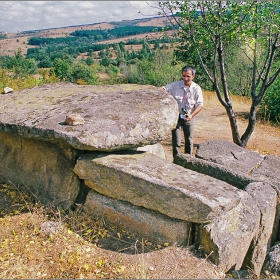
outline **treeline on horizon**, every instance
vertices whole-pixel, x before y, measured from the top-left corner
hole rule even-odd
[[[147,26],[124,26],[122,27],[118,27],[111,29],[107,29],[103,30],[99,29],[91,30],[76,30],[68,35],[73,36],[71,37],[46,38],[42,37],[31,37],[28,42],[29,45],[34,45],[39,46],[49,44],[69,44],[82,43],[80,42],[86,43],[101,42],[99,41],[116,39],[130,36],[143,34],[148,33],[158,32],[162,31],[163,27]],[[167,29],[171,30],[171,27],[166,27],[163,29]]]

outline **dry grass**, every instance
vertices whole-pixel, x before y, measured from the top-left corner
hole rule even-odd
[[[0,253],[0,278],[37,279],[86,278],[90,279],[103,278],[140,279],[167,279],[190,278],[223,278],[224,274],[218,271],[216,267],[208,262],[206,257],[198,257],[188,248],[155,244],[131,235],[124,230],[112,228],[102,220],[90,220],[80,212],[65,213],[58,209],[52,209],[35,202],[31,198],[26,196],[14,186],[1,183],[0,188],[0,200],[1,204]],[[114,242],[122,245],[121,252],[110,250],[108,246],[112,246]]]
[[[124,229],[118,229],[111,226],[101,219],[90,220],[79,211],[67,213],[49,206],[44,206],[25,195],[13,185],[1,183],[0,188],[0,246],[0,278],[37,279],[85,278],[158,279],[222,279],[226,277],[216,266],[208,262],[208,256],[201,255],[190,247],[168,246],[168,244],[154,244],[138,236],[133,236]],[[231,134],[225,110],[219,103],[213,93],[205,91],[205,108],[197,117],[195,144],[218,138],[231,141]],[[280,146],[280,128],[272,125],[259,122],[250,142],[250,148],[273,155],[279,156]],[[232,104],[238,117],[238,123],[243,130],[247,121],[244,113],[248,111],[250,104],[247,99],[235,97]],[[171,138],[162,142],[166,152],[167,158],[171,160]],[[48,232],[47,225],[51,226]]]

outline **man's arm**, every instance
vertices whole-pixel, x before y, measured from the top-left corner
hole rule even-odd
[[[203,109],[203,106],[197,106],[191,114],[187,114],[186,117],[186,119],[184,120],[189,121]]]

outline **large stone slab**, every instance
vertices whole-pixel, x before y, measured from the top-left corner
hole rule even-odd
[[[220,267],[219,268],[226,272],[232,269],[239,270],[242,266],[244,260],[250,247],[251,242],[258,232],[260,219],[260,212],[253,198],[247,193],[243,191],[243,196],[238,205],[232,209],[216,219],[211,223],[204,225],[198,225],[196,241],[208,255],[210,260]]]
[[[231,166],[227,166],[210,161],[190,156],[189,154],[182,154],[175,156],[173,162],[176,164],[188,169],[190,169],[200,173],[205,174],[218,179],[226,182],[238,188],[243,189],[250,183],[255,180],[251,179],[248,174],[244,174],[244,172],[237,170],[232,169]]]
[[[160,88],[152,86],[143,86],[127,84],[123,85],[100,85],[96,86],[88,85],[79,85],[68,83],[56,83],[19,91],[6,95],[0,95],[0,130],[26,138],[55,142],[66,142],[76,149],[83,150],[111,151],[125,149],[154,144],[166,138],[175,126],[178,118],[178,105],[172,96]],[[84,124],[73,126],[64,124],[67,114],[78,113],[84,120]]]
[[[11,183],[27,190],[43,203],[68,208],[70,207],[77,195],[80,187],[80,180],[73,170],[78,154],[70,145],[63,147],[52,143],[30,139],[22,138],[6,132],[0,131],[0,180]]]
[[[266,155],[263,160],[258,167],[253,170],[250,176],[252,178],[256,181],[260,181],[265,182],[272,186],[277,193],[278,194],[278,198],[277,211],[275,219],[274,228],[272,239],[272,245],[275,241],[280,240],[280,232],[279,228],[280,222],[280,172],[280,158],[274,156]]]
[[[258,156],[253,152],[244,148],[240,147],[233,143],[224,141],[214,140],[199,145],[204,148],[199,152],[199,158],[182,154],[174,158],[174,163],[186,168],[199,172],[210,175],[216,178],[227,182],[250,193],[259,209],[261,216],[260,225],[258,226],[259,230],[253,240],[247,256],[244,262],[244,268],[249,267],[254,271],[256,275],[260,274],[263,262],[269,246],[279,239],[279,230],[280,212],[279,195],[280,179],[279,175],[280,165],[280,158],[272,156]]]
[[[110,198],[91,190],[89,192],[85,203],[83,209],[89,216],[99,216],[106,220],[106,221],[120,229],[125,229],[138,236],[157,243],[163,243],[167,242],[171,244],[177,243],[181,245],[189,245],[190,240],[191,223],[189,222],[170,218],[153,211],[149,211],[142,207],[138,207],[129,203]]]
[[[246,175],[250,174],[254,168],[255,168],[263,161],[263,157],[256,152],[246,149],[235,144],[235,143],[223,140],[212,140],[199,144],[196,153],[196,157],[205,160],[219,164],[225,166],[230,167],[231,170],[242,173]]]
[[[280,158],[278,157],[268,155],[264,156],[260,155],[256,152],[241,147],[232,142],[221,140],[212,140],[207,142],[199,144],[195,159],[187,157],[183,154],[183,160],[177,159],[176,163],[200,172],[208,174],[209,170],[213,171],[212,165],[215,164],[213,168],[217,171],[212,174],[217,178],[222,179],[223,175],[227,182],[231,181],[240,186],[246,184],[246,182],[265,182],[271,185],[276,191],[280,198]],[[220,171],[216,170],[220,169]]]
[[[280,158],[274,156],[266,155],[261,163],[256,167],[258,168],[253,169],[250,176],[260,181],[266,182],[275,187],[278,194],[280,197]]]
[[[78,158],[74,171],[80,178],[85,180],[85,184],[99,193],[122,201],[126,201],[137,206],[141,206],[151,210],[157,211],[172,218],[184,220],[197,223],[204,223],[209,222],[238,205],[243,195],[244,191],[235,188],[227,183],[205,175],[184,168],[171,163],[166,160],[149,153],[114,154],[88,153]]]
[[[261,272],[262,267],[265,261],[267,252],[268,252],[270,247],[272,238],[273,228],[275,224],[276,211],[277,201],[277,193],[269,184],[261,182],[255,182],[250,184],[246,187],[246,191],[252,196],[261,214],[259,229],[251,244],[248,255],[243,264],[243,268],[246,269],[251,268],[254,273],[259,276]]]

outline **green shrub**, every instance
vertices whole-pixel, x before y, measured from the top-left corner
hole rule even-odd
[[[260,117],[265,121],[280,122],[280,77],[278,77],[278,79],[270,86],[265,95],[262,101],[260,108],[258,112]]]

